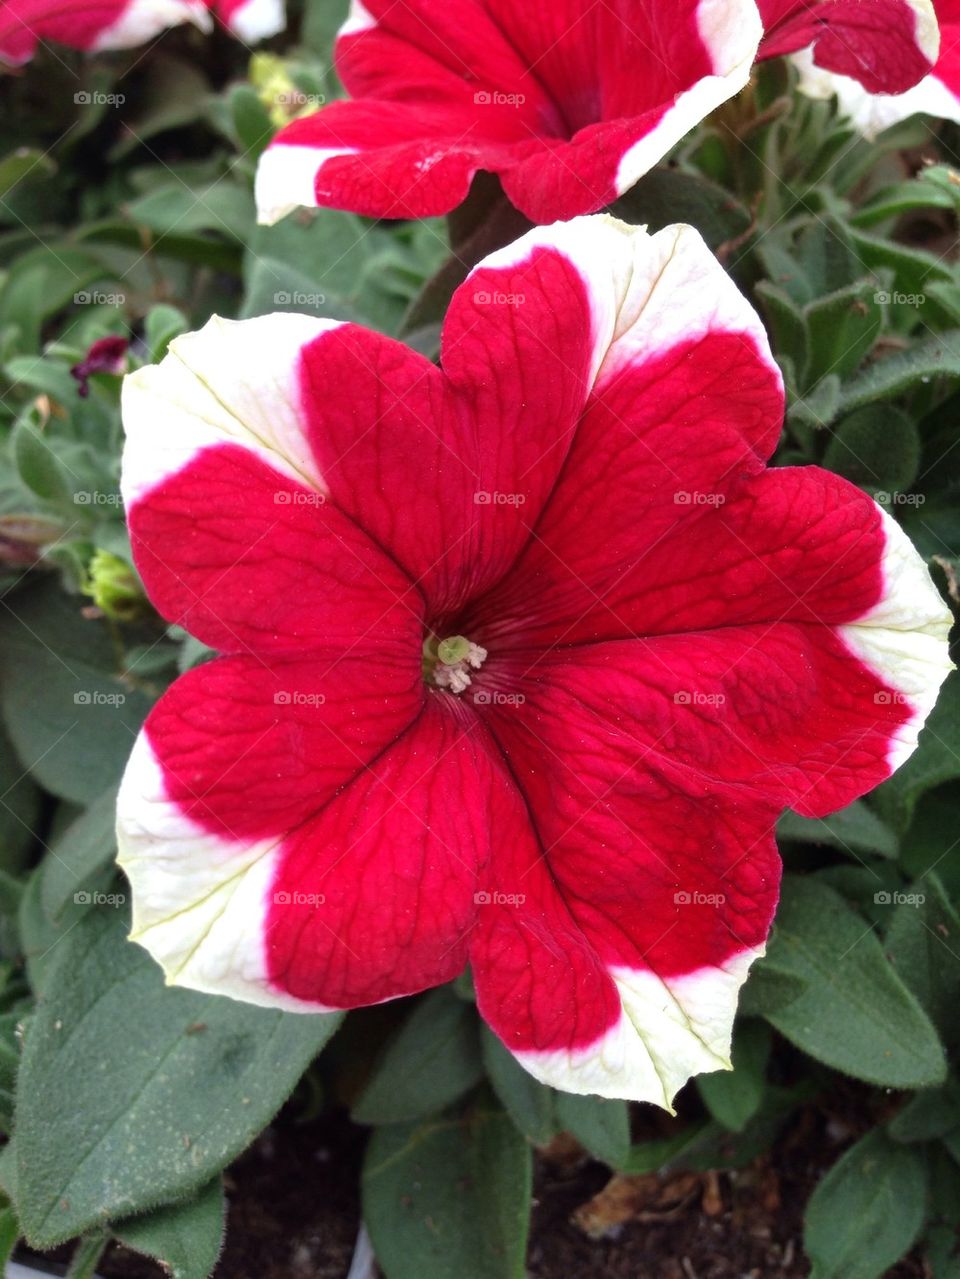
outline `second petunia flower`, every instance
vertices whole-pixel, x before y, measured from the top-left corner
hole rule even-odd
[[[825,815],[882,781],[910,753],[947,670],[948,612],[905,534],[862,491],[818,468],[767,469],[782,424],[783,386],[759,320],[691,227],[672,227],[653,235],[602,216],[537,230],[481,263],[453,297],[444,326],[441,369],[394,341],[358,327],[291,315],[210,324],[125,382],[123,487],[137,567],[159,612],[223,654],[183,675],[154,708],[133,751],[118,801],[120,858],[133,886],[133,934],[163,965],[170,982],[301,1012],[373,1004],[446,982],[471,965],[480,1013],[532,1075],[564,1090],[669,1103],[689,1075],[727,1066],[737,992],[768,934],[781,873],[772,829],[782,808]]]
[[[283,128],[260,160],[256,194],[262,221],[274,221],[298,205],[336,207],[375,217],[416,218],[449,212],[463,200],[477,171],[496,172],[508,198],[533,223],[598,211],[629,189],[701,120],[746,85],[755,60],[809,48],[817,66],[858,78],[870,91],[903,92],[928,72],[937,54],[938,28],[930,0],[760,0],[688,0],[531,0],[354,0],[336,45],[336,66],[352,100],[336,102]]]

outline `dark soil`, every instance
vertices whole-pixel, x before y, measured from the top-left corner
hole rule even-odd
[[[797,1112],[769,1153],[742,1170],[611,1179],[608,1168],[586,1158],[573,1142],[562,1138],[538,1158],[528,1268],[529,1279],[803,1279],[810,1271],[801,1247],[803,1206],[821,1174],[872,1121],[884,1099],[866,1089],[842,1089]],[[230,1170],[226,1178],[230,1207],[225,1249],[213,1279],[346,1279],[359,1225],[359,1174],[365,1134],[337,1110],[304,1124],[284,1114]],[[163,1279],[161,1268],[115,1245],[98,1268],[105,1279]],[[889,1272],[889,1279],[927,1279],[922,1259],[912,1256]]]

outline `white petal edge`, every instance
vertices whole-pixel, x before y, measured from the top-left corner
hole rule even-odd
[[[232,13],[228,24],[229,30],[243,42],[253,44],[273,36],[284,30],[286,25],[286,18],[284,0],[248,0]]]
[[[628,149],[621,158],[615,181],[616,191],[621,194],[628,190],[714,109],[738,93],[748,82],[763,33],[763,22],[754,0],[701,0],[697,10],[697,23],[701,39],[709,52],[718,74],[705,77],[680,95],[651,132]]]
[[[340,156],[357,154],[357,148],[327,149],[277,143],[269,146],[258,161],[254,190],[258,224],[271,226],[299,208],[318,208],[316,194],[316,176],[320,169],[328,160]]]
[[[828,99],[836,94],[840,111],[866,139],[872,140],[885,130],[918,113],[960,122],[960,99],[934,74],[928,75],[909,91],[898,95],[871,94],[852,78],[826,71],[814,64],[811,50],[806,48],[791,57],[800,74],[798,88],[804,95],[816,99]]]
[[[258,223],[262,225],[273,225],[297,209],[318,207],[316,196],[316,178],[320,169],[328,160],[340,156],[357,154],[357,148],[325,149],[279,143],[268,147],[259,160],[256,171],[254,192]],[[377,22],[360,0],[352,0],[347,18],[337,33],[337,39],[360,34],[375,27]]]
[[[126,437],[122,463],[121,490],[127,510],[150,488],[188,463],[201,449],[230,442],[241,444],[266,460],[276,470],[320,491],[326,490],[303,431],[297,370],[301,347],[340,323],[292,313],[275,313],[247,320],[232,321],[213,316],[201,330],[174,338],[164,359],[127,376],[122,389],[122,413]]]
[[[206,33],[212,30],[212,21],[209,11],[201,0],[130,0],[118,19],[100,32],[90,49],[94,52],[135,47],[151,40],[167,28],[190,22]]]
[[[918,47],[931,64],[937,61],[941,47],[941,30],[935,7],[934,0],[907,0],[914,12],[914,37]]]
[[[374,17],[362,2],[362,0],[351,0],[350,6],[347,17],[339,29],[337,35],[337,40],[346,36],[357,35],[376,27],[377,23]]]
[[[952,613],[935,587],[926,565],[901,526],[880,506],[886,540],[882,562],[883,592],[880,601],[856,622],[837,628],[847,646],[911,710],[910,719],[896,731],[889,745],[887,761],[891,774],[915,751],[919,733],[934,706],[944,680],[954,668],[949,656],[948,637],[953,621]]]
[[[664,980],[648,971],[619,968],[610,969],[624,1008],[619,1020],[601,1039],[582,1049],[515,1053],[523,1067],[541,1082],[570,1093],[649,1102],[670,1110],[676,1093],[694,1075],[732,1069],[730,1058],[732,1031],[740,989],[752,963],[764,953],[764,947],[743,950],[722,964]]]
[[[130,882],[133,903],[130,939],[143,946],[163,969],[167,983],[258,1005],[305,1013],[332,1011],[322,1005],[299,1000],[274,987],[268,979],[264,930],[279,853],[279,840],[269,839],[252,844],[213,835],[188,818],[166,796],[162,770],[143,731],[135,742],[120,788],[117,809],[118,862]]]
[[[533,229],[520,239],[484,259],[474,268],[510,269],[522,264],[539,248],[553,249],[568,258],[582,279],[592,308],[594,350],[590,381],[597,382],[613,375],[624,362],[640,359],[712,331],[742,333],[750,341],[782,385],[782,380],[759,316],[715,258],[695,228],[682,224],[671,225],[651,236],[646,230],[600,213]]]

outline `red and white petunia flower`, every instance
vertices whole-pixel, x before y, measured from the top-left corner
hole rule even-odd
[[[211,28],[211,9],[234,35],[250,44],[271,36],[285,28],[284,0],[5,0],[0,6],[0,63],[17,66],[31,60],[40,41],[50,41],[83,51],[94,52],[134,47],[151,40],[166,28],[189,22],[208,32]]]
[[[231,33],[247,43],[252,44],[275,35],[284,29],[286,24],[284,0],[205,0]]]
[[[597,5],[590,0],[535,0],[524,5],[498,0],[355,0],[335,47],[337,69],[353,100],[336,102],[282,129],[260,160],[256,195],[261,221],[273,222],[297,206],[329,206],[377,217],[420,217],[448,212],[462,201],[477,170],[494,171],[512,203],[533,222],[544,223],[601,209],[629,188],[698,122],[745,85],[756,56],[771,57],[812,44],[818,64],[864,77],[866,83],[898,92],[921,79],[937,55],[937,26],[928,0],[764,0],[759,12],[753,0],[625,0]]]
[[[876,785],[910,753],[947,670],[948,612],[905,534],[864,492],[820,468],[766,468],[782,426],[783,386],[759,320],[691,227],[671,227],[653,236],[604,216],[538,229],[480,263],[453,297],[445,322],[440,369],[399,343],[359,327],[290,314],[210,324],[125,381],[123,487],[136,563],[159,612],[223,654],[179,678],[151,712],[126,770],[119,801],[119,856],[133,887],[133,934],[164,967],[169,982],[302,1012],[373,1004],[450,981],[470,963],[481,1014],[532,1075],[563,1090],[668,1103],[690,1074],[726,1067],[738,989],[766,940],[780,880],[773,825],[783,807],[824,815]]]
[[[933,67],[939,52],[938,19],[933,0],[759,0],[766,35],[760,50],[761,59],[807,50],[807,61],[818,68],[850,78],[872,93],[901,93],[915,86]]]
[[[861,83],[847,75],[832,73],[815,64],[808,50],[804,50],[792,59],[800,72],[800,90],[812,98],[828,98],[836,94],[841,112],[867,137],[872,139],[889,127],[919,113],[960,122],[960,0],[934,0],[941,33],[939,56],[930,74],[905,93],[870,93]]]
[[[595,211],[625,192],[697,123],[746,84],[763,30],[754,0],[628,0],[597,5],[586,0],[538,0],[524,5],[504,0],[355,0],[335,46],[337,70],[354,100],[337,102],[282,129],[261,160],[256,187],[261,220],[274,221],[298,205],[346,208],[369,216],[418,217],[448,212],[462,201],[477,170],[497,172],[509,199],[534,223]]]
[[[26,63],[34,56],[39,43],[49,41],[90,52],[134,47],[152,39],[165,29],[186,22],[191,22],[204,30],[210,29],[210,17],[205,0],[6,0],[0,7],[0,63],[16,66]]]

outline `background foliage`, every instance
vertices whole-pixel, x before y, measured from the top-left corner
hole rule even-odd
[[[135,732],[156,696],[203,651],[151,611],[132,569],[117,487],[120,441],[117,376],[94,375],[86,398],[70,371],[98,337],[129,338],[131,364],[158,360],[172,336],[207,319],[289,309],[357,320],[435,354],[440,318],[452,290],[476,258],[519,230],[490,183],[478,182],[467,208],[447,223],[379,224],[332,210],[257,229],[250,190],[256,157],[285,115],[338,91],[328,58],[339,6],[313,0],[279,43],[284,62],[180,30],[151,50],[88,60],[57,50],[0,86],[0,733],[0,1127],[11,1138],[0,1157],[0,1263],[22,1237],[39,1249],[79,1237],[72,1274],[89,1275],[110,1235],[163,1262],[178,1279],[204,1279],[215,1265],[225,1218],[220,1173],[253,1140],[297,1087],[298,1105],[323,1105],[327,1055],[316,1059],[342,1018],[298,1017],[164,987],[159,970],[126,937],[125,884],[114,868],[114,791]],[[769,952],[748,981],[736,1030],[733,1073],[705,1076],[683,1092],[675,1119],[632,1113],[625,1104],[559,1095],[531,1080],[477,1018],[468,979],[398,1005],[386,1019],[352,1013],[335,1041],[350,1070],[352,1119],[371,1128],[362,1182],[365,1221],[387,1279],[508,1279],[523,1276],[533,1151],[564,1131],[620,1174],[743,1166],[767,1148],[799,1108],[836,1088],[839,1074],[862,1082],[866,1123],[807,1204],[805,1245],[815,1279],[874,1279],[919,1243],[933,1279],[958,1279],[960,1211],[960,1022],[960,677],[952,676],[910,763],[872,795],[823,822],[785,815],[779,831],[788,877]],[[914,120],[868,146],[836,119],[831,105],[798,99],[785,67],[774,64],[617,204],[617,215],[655,228],[680,219],[694,223],[764,316],[788,384],[789,407],[778,463],[820,463],[867,489],[902,522],[953,603],[960,599],[960,274],[955,245],[960,186],[957,130]]]

